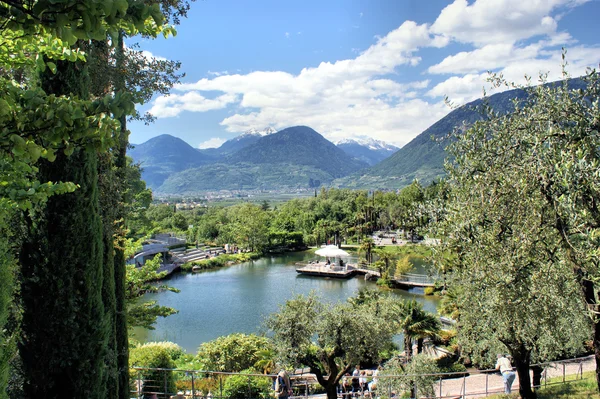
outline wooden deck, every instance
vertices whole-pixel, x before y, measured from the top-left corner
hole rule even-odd
[[[308,263],[310,264],[297,263],[296,272],[300,274],[320,277],[339,278],[343,279],[352,277],[356,275],[369,275],[375,278],[379,278],[381,274],[377,271],[366,269],[358,268],[354,265],[348,264],[344,266],[334,265],[328,265],[321,262],[319,263]],[[428,275],[410,274],[404,274],[392,281],[401,288],[432,287],[436,284]]]
[[[356,275],[365,275],[369,274],[375,277],[380,277],[379,272],[365,269],[361,269],[351,264],[346,264],[345,266],[333,265],[327,265],[322,262],[318,263],[307,264],[299,263],[296,264],[301,267],[296,268],[297,273],[306,275],[322,277],[341,278],[343,279],[352,277]]]

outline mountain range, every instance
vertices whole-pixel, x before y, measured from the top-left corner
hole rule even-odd
[[[457,127],[470,125],[482,117],[477,108],[484,101],[479,99],[456,109],[432,125],[400,149],[374,140],[345,140],[335,145],[311,128],[304,126],[291,127],[277,132],[270,128],[261,131],[252,130],[226,142],[217,149],[196,150],[182,140],[168,135],[158,136],[130,150],[129,155],[143,166],[143,179],[158,193],[185,194],[217,190],[309,188],[325,185],[340,187],[371,189],[392,189],[404,187],[417,179],[424,185],[444,175],[443,163],[447,155],[444,149],[447,144],[445,137]],[[526,91],[515,89],[492,95],[484,100],[495,111],[502,114],[513,111],[513,99],[526,97]],[[568,83],[572,89],[583,88],[584,82],[580,79],[571,79]]]
[[[461,126],[468,126],[481,119],[482,115],[478,109],[483,103],[484,99],[478,99],[454,110],[428,128],[391,156],[366,170],[336,180],[332,184],[339,187],[371,189],[392,189],[404,187],[417,179],[423,184],[427,184],[435,179],[445,175],[444,164],[447,154],[444,150],[448,143],[445,137],[455,129]],[[514,111],[513,99],[525,99],[528,93],[521,89],[514,89],[489,96],[485,100],[495,113],[505,114]],[[585,82],[580,78],[568,79],[569,89],[584,89]],[[547,83],[547,85],[562,84],[562,81]]]
[[[181,194],[211,190],[269,189],[318,187],[367,167],[369,164],[348,154],[312,129],[305,126],[295,126],[276,132],[271,127],[260,131],[252,130],[226,142],[218,148],[198,150],[181,140],[169,135],[163,135],[155,137],[142,144],[134,146],[128,153],[134,160],[142,165],[142,177],[156,193]]]

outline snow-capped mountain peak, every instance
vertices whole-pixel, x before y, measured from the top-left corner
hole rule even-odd
[[[274,128],[270,127],[267,127],[262,130],[259,130],[255,128],[252,128],[242,133],[238,138],[241,138],[249,136],[261,136],[261,137],[269,135],[277,132]]]
[[[342,140],[335,143],[337,145],[357,145],[368,148],[368,149],[376,151],[380,150],[395,151],[399,148],[383,141],[370,138],[363,139],[359,138],[348,138]]]

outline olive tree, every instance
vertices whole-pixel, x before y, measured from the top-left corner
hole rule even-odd
[[[309,367],[311,373],[315,374],[317,381],[325,388],[328,399],[335,399],[337,395],[337,387],[341,378],[353,365],[365,360],[378,360],[379,352],[389,346],[394,332],[389,324],[368,305],[361,305],[344,304],[330,305],[320,302],[316,296],[312,294],[308,296],[300,295],[286,302],[276,314],[271,315],[266,324],[273,333],[273,338],[280,360],[285,364]]]
[[[598,274],[598,230],[600,219],[597,204],[600,192],[599,151],[600,146],[598,100],[599,88],[596,72],[592,71],[584,82],[578,81],[525,87],[526,97],[515,101],[509,113],[496,112],[485,105],[481,108],[483,119],[467,129],[458,130],[452,135],[453,141],[449,148],[453,161],[447,165],[452,192],[443,212],[446,218],[441,231],[445,247],[457,256],[449,258],[454,275],[453,283],[460,286],[459,311],[459,338],[473,357],[483,362],[497,348],[506,348],[514,358],[519,376],[521,397],[536,397],[530,387],[528,368],[532,359],[541,360],[577,350],[589,330],[585,320],[586,305],[595,305],[594,279]],[[592,315],[597,362],[600,358],[600,325],[597,317]],[[502,78],[491,76],[496,86],[509,85]],[[547,83],[543,74],[540,83]]]

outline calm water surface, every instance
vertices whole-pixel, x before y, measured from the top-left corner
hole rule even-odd
[[[315,259],[315,255],[308,253],[292,253],[279,256],[263,258],[255,261],[198,273],[182,273],[174,275],[166,281],[170,286],[180,289],[179,293],[165,292],[145,295],[145,299],[157,300],[159,304],[177,309],[180,313],[164,318],[159,318],[154,330],[136,330],[136,337],[142,341],[171,341],[177,343],[190,353],[195,353],[201,343],[236,332],[249,333],[259,332],[266,316],[277,311],[280,305],[297,294],[307,294],[314,290],[324,301],[332,303],[344,302],[362,287],[367,286],[376,289],[374,282],[366,282],[361,275],[347,280],[302,276],[295,272],[295,262]],[[408,298],[414,298],[423,303],[426,310],[435,312],[438,299],[422,296],[422,290],[411,292],[394,289],[393,294]]]

